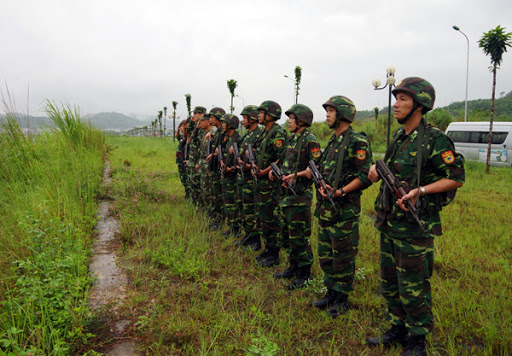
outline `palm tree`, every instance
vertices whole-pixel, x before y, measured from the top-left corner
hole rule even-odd
[[[174,101],[172,102],[173,110],[173,139],[175,140],[176,137],[175,128],[176,113],[176,109],[178,102]]]
[[[295,104],[299,103],[298,102],[298,100],[300,85],[302,73],[302,69],[300,66],[296,66],[295,69]]]
[[[164,106],[163,109],[163,114],[164,130],[164,139],[166,136],[166,121],[167,117],[166,113],[167,111],[167,107]]]
[[[186,100],[186,104],[188,113],[188,117],[192,116],[191,115],[191,95],[189,94],[185,94]]]
[[[159,135],[163,134],[162,133],[162,111],[158,111],[158,117],[157,115],[158,125]]]
[[[237,81],[233,79],[229,80],[227,80],[227,85],[231,95],[231,102],[230,111],[232,114],[234,110],[233,101],[235,94],[235,90],[237,86]]]
[[[497,70],[503,59],[503,53],[507,51],[507,47],[512,47],[511,41],[512,33],[505,33],[503,28],[498,25],[497,27],[484,34],[478,42],[479,46],[485,54],[491,56],[491,65],[490,70],[493,74],[492,99],[491,103],[490,122],[487,157],[487,167],[486,172],[489,173],[490,165],[491,148],[492,140],[492,133],[494,114],[495,99],[496,77]]]

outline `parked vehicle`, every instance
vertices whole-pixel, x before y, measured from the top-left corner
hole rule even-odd
[[[455,147],[458,153],[462,154],[465,159],[470,160],[487,161],[487,156],[489,133],[489,122],[451,122],[447,128],[446,133],[455,143]],[[512,122],[494,122],[493,126],[491,152],[491,165],[512,165]]]

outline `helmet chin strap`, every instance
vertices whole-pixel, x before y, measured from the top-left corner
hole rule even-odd
[[[399,124],[403,124],[411,117],[418,107],[419,106],[415,99],[413,102],[413,106],[409,113],[402,119],[397,119],[397,120]]]

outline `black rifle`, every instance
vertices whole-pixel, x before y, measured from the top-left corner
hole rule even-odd
[[[382,180],[386,185],[394,194],[400,200],[407,192],[402,182],[397,179],[386,164],[381,158],[376,161],[376,166],[377,172]],[[424,227],[419,218],[418,212],[416,208],[412,203],[410,199],[405,201],[406,206],[411,214],[424,233],[426,231]]]
[[[185,161],[189,159],[189,151],[188,153],[189,148],[189,144],[187,141],[184,147],[184,159]]]
[[[208,141],[206,148],[206,157],[209,157],[211,153],[212,144],[211,141]],[[210,174],[210,168],[211,160],[205,165],[207,165],[207,169],[208,177]]]
[[[219,167],[221,174],[221,179],[223,182],[224,178],[224,167],[225,169],[224,159],[223,157],[221,145],[219,143],[218,148],[218,155]]]
[[[248,157],[251,167],[251,171],[253,172],[254,176],[254,182],[257,183],[258,181],[257,177],[256,160],[254,152],[252,148],[252,144],[248,144],[247,149],[248,153]]]
[[[239,163],[241,159],[240,153],[238,148],[238,144],[235,142],[234,141],[233,146],[235,162],[235,166],[239,165]],[[239,168],[241,175],[241,177],[244,178],[243,167],[241,164]]]
[[[296,192],[293,188],[292,184],[288,181],[284,181],[283,179],[284,178],[284,174],[282,170],[273,162],[272,161],[271,166],[273,173],[282,183],[285,182],[286,185],[291,192],[297,197],[297,193]]]
[[[312,159],[309,162],[309,167],[316,185],[322,187],[326,193],[328,197],[329,200],[334,208],[335,209],[337,209],[336,205],[330,192],[326,185],[325,179],[324,178],[317,168],[315,163]]]

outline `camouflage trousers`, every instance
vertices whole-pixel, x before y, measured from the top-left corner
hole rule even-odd
[[[219,173],[211,173],[210,177],[211,179],[211,204],[209,214],[209,216],[218,221],[221,222],[225,219],[224,211],[223,192],[221,181],[221,177]]]
[[[281,231],[281,217],[277,185],[268,179],[262,178],[258,180],[257,187],[255,191],[255,199],[257,207],[260,231],[260,236],[262,236],[266,247],[277,248],[281,247],[280,235]]]
[[[255,201],[255,192],[254,181],[250,178],[243,181],[239,186],[240,188],[239,195],[242,201],[242,221],[245,232],[247,237],[250,235],[259,237],[259,227],[258,218]]]
[[[222,183],[224,208],[227,222],[231,229],[235,230],[240,228],[240,224],[239,220],[240,214],[236,200],[237,188],[236,179],[236,175],[226,175]]]
[[[348,294],[353,290],[353,285],[355,273],[355,262],[358,250],[359,238],[359,215],[353,216],[349,219],[343,219],[332,222],[319,219],[318,248],[319,263],[324,273],[324,285],[329,289]]]
[[[182,164],[181,164],[177,166],[180,180],[185,190],[185,194],[188,198],[189,194],[189,191],[187,173],[186,167],[183,162]]]
[[[381,232],[381,251],[380,255],[381,271],[381,290],[388,308],[388,317],[392,325],[405,325],[411,334],[424,335],[432,331],[433,327],[433,321],[430,279],[433,273],[434,258],[433,237],[425,238],[395,239]]]
[[[201,204],[208,218],[211,218],[210,214],[211,210],[212,200],[212,183],[207,171],[203,171],[205,172],[201,172],[200,177],[201,199]]]
[[[201,190],[200,183],[200,174],[195,171],[195,168],[189,167],[187,167],[187,171],[190,193],[190,194],[192,201],[195,205],[199,205],[200,201]]]
[[[281,208],[284,222],[283,227],[282,244],[288,251],[290,259],[296,261],[300,267],[313,265],[313,256],[310,243],[311,229],[311,208],[309,204],[305,206],[287,206]]]

